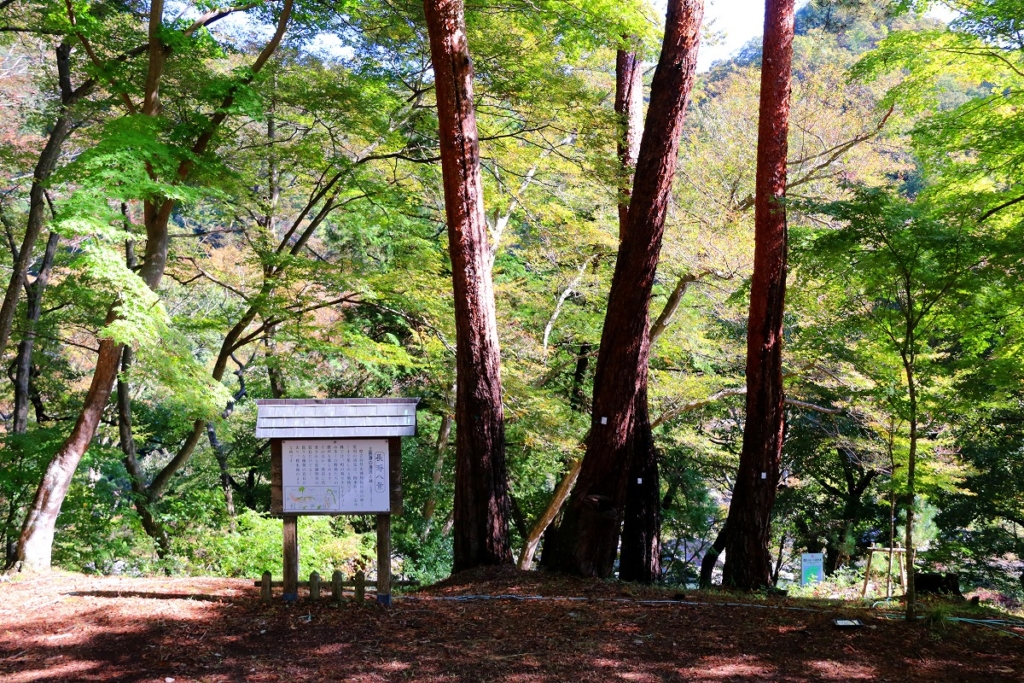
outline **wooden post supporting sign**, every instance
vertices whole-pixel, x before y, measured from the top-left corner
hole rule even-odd
[[[298,593],[299,555],[297,532],[297,515],[284,515],[283,520],[283,574],[284,582],[282,599],[286,602],[297,601]]]
[[[391,603],[391,520],[390,515],[382,514],[377,516],[377,603],[388,608]]]

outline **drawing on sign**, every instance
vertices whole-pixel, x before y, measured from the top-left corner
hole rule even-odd
[[[282,442],[282,470],[283,508],[285,512],[302,513],[369,513],[388,512],[390,508],[388,461],[388,445],[385,439],[341,440],[286,440]]]

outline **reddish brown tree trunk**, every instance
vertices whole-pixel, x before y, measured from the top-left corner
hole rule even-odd
[[[661,517],[660,484],[657,456],[648,411],[646,382],[638,393],[635,407],[634,424],[631,446],[631,461],[626,493],[621,543],[619,576],[621,580],[648,583],[656,582],[661,575],[660,554],[660,525]]]
[[[725,585],[748,590],[771,585],[770,518],[776,495],[784,429],[784,403],[781,358],[787,263],[787,237],[785,197],[792,47],[794,28],[794,0],[767,0],[762,64],[755,199],[755,247],[748,329],[747,362],[747,408],[742,452],[726,526],[729,530],[723,579]]]
[[[658,260],[687,102],[694,79],[703,8],[703,0],[671,0],[668,5],[665,35],[661,56],[653,78],[650,105],[641,143],[625,230],[622,236],[608,304],[596,368],[591,432],[579,478],[565,511],[558,535],[563,540],[555,564],[562,571],[589,576],[609,576],[612,572],[623,516],[628,477],[633,474],[631,452],[637,408],[647,383],[649,299]]]
[[[620,241],[625,230],[632,190],[633,176],[639,153],[643,121],[643,71],[641,57],[635,52],[618,49],[616,57],[616,85],[615,110],[619,117],[618,124],[620,128],[617,145],[618,156],[620,163],[620,178],[618,204]]]
[[[655,581],[660,576],[660,488],[656,453],[648,414],[646,376],[644,372],[644,384],[637,392],[631,439],[631,465],[627,483],[620,555],[620,579],[648,583]],[[642,62],[638,53],[619,50],[617,54],[616,67],[616,94],[615,109],[619,116],[621,129],[618,144],[618,154],[621,166],[622,180],[619,201],[620,241],[626,231],[630,199],[643,128],[643,71]]]
[[[500,359],[492,286],[488,261],[489,246],[486,226],[472,85],[473,71],[467,43],[463,4],[458,0],[424,0],[435,82],[444,191],[455,304],[457,351],[456,434],[456,485],[454,507],[454,572],[481,565],[512,563],[512,554],[508,539],[509,500],[505,459],[503,406],[501,402]]]

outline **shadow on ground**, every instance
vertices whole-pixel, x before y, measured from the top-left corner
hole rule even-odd
[[[398,599],[390,610],[370,605],[301,602],[292,606],[259,603],[256,590],[237,590],[234,595],[179,593],[148,584],[132,591],[122,580],[117,587],[62,591],[44,605],[12,620],[10,610],[0,613],[0,678],[11,683],[71,681],[319,681],[500,681],[509,682],[662,681],[1019,681],[1024,667],[1024,638],[968,625],[935,630],[925,625],[865,618],[869,626],[855,631],[838,631],[831,623],[832,614],[706,604],[645,603],[629,600],[445,600],[430,596]],[[184,588],[186,580],[175,580],[174,590]]]

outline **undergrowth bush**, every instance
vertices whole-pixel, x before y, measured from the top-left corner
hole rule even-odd
[[[204,527],[175,543],[176,555],[187,560],[185,570],[189,572],[234,577],[258,577],[267,570],[280,579],[282,562],[282,520],[250,510],[245,510],[236,517],[236,532],[227,532],[217,528]],[[344,518],[334,518],[319,516],[304,516],[298,520],[300,576],[303,580],[314,570],[327,577],[336,569],[350,576],[358,569],[368,569],[375,560],[375,534],[356,534]]]

